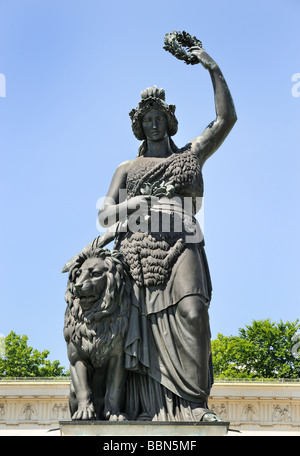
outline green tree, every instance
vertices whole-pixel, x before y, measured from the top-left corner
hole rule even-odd
[[[68,374],[58,361],[51,362],[47,358],[50,352],[47,350],[40,352],[27,345],[28,337],[25,335],[21,336],[12,331],[8,335],[1,340],[0,361],[0,377],[46,377],[65,376]]]
[[[214,370],[215,377],[240,378],[282,378],[291,379],[300,378],[300,361],[299,357],[295,355],[293,348],[295,345],[295,338],[293,339],[300,327],[299,320],[292,322],[283,322],[275,323],[268,320],[254,320],[251,325],[239,330],[239,336],[226,336],[218,334],[217,339],[212,341],[212,350]]]

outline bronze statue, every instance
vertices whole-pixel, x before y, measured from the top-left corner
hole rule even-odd
[[[208,407],[207,403],[213,381],[208,310],[212,291],[202,232],[195,218],[203,196],[202,168],[205,162],[220,146],[232,128],[237,119],[231,95],[221,70],[212,58],[205,52],[200,41],[186,33],[174,32],[165,36],[165,49],[189,64],[200,64],[210,72],[215,96],[216,119],[209,124],[202,134],[186,144],[183,148],[178,148],[172,138],[176,134],[178,125],[175,113],[175,106],[166,104],[164,90],[154,86],[143,91],[138,106],[130,112],[133,133],[141,142],[137,158],[121,163],[115,172],[103,206],[99,212],[99,223],[109,228],[106,234],[94,240],[85,250],[101,247],[114,237],[115,241],[114,249],[121,254],[131,280],[131,301],[128,324],[124,344],[125,361],[124,368],[128,374],[125,387],[125,412],[130,420],[163,421],[211,421],[220,419]],[[65,270],[73,270],[74,259],[66,265]]]

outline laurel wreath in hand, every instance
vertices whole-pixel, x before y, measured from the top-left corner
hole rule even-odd
[[[171,197],[175,191],[175,187],[171,184],[167,183],[164,182],[166,181],[159,182],[161,181],[157,181],[152,184],[146,181],[140,191],[142,195],[149,195],[159,197],[165,196],[167,197]]]
[[[174,32],[166,34],[164,40],[164,44],[165,44],[163,48],[168,51],[173,55],[180,60],[184,60],[186,64],[196,64],[200,62],[197,57],[191,54],[187,53],[184,47],[188,47],[189,48],[193,46],[197,46],[202,48],[202,42],[195,37],[191,35],[184,31],[180,32],[176,31],[172,31]]]

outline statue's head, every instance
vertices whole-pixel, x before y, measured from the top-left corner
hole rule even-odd
[[[132,128],[133,132],[137,139],[142,140],[140,141],[147,139],[143,127],[143,119],[146,114],[154,110],[160,112],[166,118],[167,122],[167,131],[169,136],[172,136],[176,134],[178,127],[178,122],[175,115],[175,105],[168,105],[165,101],[165,93],[164,89],[160,89],[155,86],[154,87],[148,88],[141,92],[141,100],[138,105],[136,109],[131,109],[133,110],[129,113],[132,123]]]

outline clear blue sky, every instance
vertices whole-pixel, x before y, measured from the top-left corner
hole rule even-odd
[[[170,1],[34,0],[0,0],[0,72],[6,79],[6,97],[0,98],[1,160],[1,294],[0,333],[5,335],[12,331],[29,336],[29,344],[39,350],[50,349],[50,360],[59,359],[62,365],[69,366],[62,332],[65,306],[64,298],[67,276],[60,273],[64,263],[96,236],[97,200],[105,195],[115,168],[121,162],[135,157],[139,144],[132,134],[128,113],[138,103],[141,90],[155,84],[166,89],[167,102],[176,104],[179,130],[174,139],[179,147],[198,135],[215,116],[213,93],[209,74],[200,66],[187,66],[162,50],[164,34],[176,30],[185,30],[201,39],[206,50],[217,62],[225,75],[236,105],[238,121],[228,138],[204,166],[205,196],[204,228],[207,254],[213,282],[213,296],[210,313],[212,334],[237,335],[239,328],[249,324],[255,319],[294,321],[299,317],[299,249],[300,98],[292,96],[292,75],[300,72],[300,50],[299,29],[300,5],[298,0],[203,0]]]

